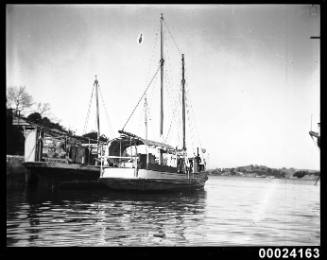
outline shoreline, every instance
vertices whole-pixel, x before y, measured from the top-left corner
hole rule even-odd
[[[288,180],[293,181],[310,182],[320,182],[320,177],[315,176],[311,177],[304,177],[300,178],[294,177],[288,178],[290,177],[280,177],[262,176],[258,176],[240,175],[228,175],[212,174],[208,174],[209,178],[212,176],[217,177],[236,178],[251,178],[256,179],[275,180]]]

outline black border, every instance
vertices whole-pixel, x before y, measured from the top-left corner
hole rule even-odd
[[[271,246],[271,247],[248,246],[230,247],[117,247],[101,248],[97,247],[86,250],[80,247],[78,251],[82,256],[91,257],[107,258],[129,256],[134,256],[171,257],[175,256],[184,258],[191,257],[215,257],[232,258],[236,257],[254,259],[259,259],[258,252],[260,248],[282,248],[295,249],[320,248],[320,258],[325,258],[326,236],[325,230],[326,226],[325,220],[326,216],[326,163],[327,163],[325,138],[326,134],[326,117],[325,110],[327,94],[326,93],[326,45],[326,0],[321,0],[307,1],[303,0],[291,1],[262,1],[258,0],[246,1],[214,1],[210,0],[189,2],[168,0],[153,2],[153,0],[133,1],[104,1],[99,0],[95,3],[91,2],[73,0],[67,1],[63,0],[49,1],[31,0],[33,1],[21,0],[5,0],[1,2],[1,21],[3,36],[1,43],[1,47],[3,58],[3,70],[4,76],[2,91],[4,113],[5,115],[6,63],[6,52],[5,48],[6,44],[6,5],[9,4],[249,4],[319,4],[321,8],[321,85],[320,89],[321,93],[321,157],[321,236],[321,246],[317,247],[306,246],[282,247]],[[50,256],[59,257],[64,257],[71,253],[75,258],[77,251],[68,248],[63,251],[59,250],[51,250],[51,255],[35,252],[35,248],[16,248],[6,247],[6,237],[2,236],[3,240],[0,256],[13,257],[20,253],[24,254],[23,257],[29,256],[34,257],[46,258]],[[4,232],[2,234],[6,235],[6,211],[4,206],[6,201],[5,153],[5,145],[0,145],[3,152],[2,162],[3,170],[1,176],[2,191],[1,216],[3,217],[2,226]],[[2,138],[6,137],[4,132]],[[39,248],[45,250],[50,248]],[[291,257],[288,259],[295,259]]]

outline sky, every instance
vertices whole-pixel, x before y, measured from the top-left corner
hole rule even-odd
[[[186,104],[186,137],[188,146],[206,148],[207,168],[232,167],[253,164],[280,167],[320,170],[320,151],[308,134],[312,124],[312,130],[317,130],[317,124],[320,120],[320,41],[309,36],[320,36],[320,7],[311,5],[264,5],[6,5],[6,86],[24,86],[35,102],[50,103],[51,109],[49,117],[82,135],[87,121],[86,132],[96,129],[95,100],[90,101],[95,75],[98,79],[100,88],[100,131],[111,138],[118,136],[117,130],[122,128],[157,70],[160,57],[160,13],[163,13],[164,83],[164,138],[159,137],[159,109],[160,73],[156,75],[147,92],[148,138],[160,141],[165,140],[174,145],[181,146],[181,54],[185,54]],[[144,99],[141,99],[125,130],[145,136],[145,119]],[[86,121],[89,104],[91,104],[90,115]],[[142,43],[137,41],[142,33]]]

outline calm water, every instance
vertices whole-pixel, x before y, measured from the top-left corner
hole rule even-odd
[[[226,177],[210,176],[203,191],[190,194],[183,193],[163,194],[141,194],[87,190],[67,190],[50,193],[42,191],[26,192],[8,191],[7,198],[7,246],[196,246],[291,245],[320,245],[320,181],[317,186],[311,181],[303,181],[234,177]]]

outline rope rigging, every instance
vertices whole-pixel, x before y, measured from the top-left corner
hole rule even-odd
[[[179,87],[177,88],[173,86],[176,84],[172,84],[172,80],[174,83],[176,75],[172,73],[169,66],[165,66],[164,70],[166,86],[165,90],[167,94],[168,101],[168,105],[172,108],[172,113],[169,113],[170,119],[168,122],[170,121],[169,127],[163,140],[166,142],[170,136],[171,130],[176,125],[176,134],[180,137],[181,133],[181,128],[179,124],[181,125],[181,117],[175,114],[179,111],[182,103],[181,98],[182,95]],[[198,133],[196,126],[191,122],[193,108],[190,103],[190,99],[186,98],[185,106],[187,114],[187,125],[190,130],[188,137],[190,140],[192,145],[194,146],[195,135],[196,137]],[[161,68],[160,63],[157,69],[152,78],[146,87],[143,93],[139,99],[136,105],[129,116],[122,129],[124,130],[139,105],[144,98],[146,94],[148,99],[150,94],[147,94],[149,89]],[[182,54],[178,45],[165,20],[162,21],[173,43],[174,47],[170,48],[176,48],[178,54]],[[173,61],[167,52],[165,58],[165,63],[169,64]],[[158,33],[156,33],[155,42],[157,44]],[[149,102],[147,105],[147,109],[149,112]],[[185,88],[185,92],[188,94],[187,88]],[[201,147],[201,142],[199,138],[198,139]],[[151,58],[153,58],[153,54],[152,52]],[[156,44],[152,51],[154,51]],[[179,80],[175,81],[179,83]],[[153,87],[152,89],[151,94],[153,91]],[[169,41],[167,43],[169,46]],[[174,76],[171,78],[172,74]]]
[[[193,153],[195,153],[194,146],[195,148],[194,139],[195,139],[194,136],[194,130],[192,126],[194,126],[191,123],[190,116],[191,118],[189,108],[187,101],[188,101],[186,97],[186,107],[188,126],[191,131],[189,131],[190,135],[189,133],[189,138],[191,142],[191,145]]]
[[[88,124],[91,110],[92,102],[94,94],[94,91],[96,87],[97,86],[93,85],[89,102],[89,104],[86,118],[83,130],[83,134],[85,134],[87,129]],[[106,105],[105,104],[103,96],[99,84],[98,86],[98,90],[102,103],[105,113],[105,114],[107,121],[109,129],[113,130],[112,129],[112,125],[111,122]]]
[[[165,142],[167,142],[171,129],[173,122],[176,122],[176,118],[175,115],[177,111],[180,107],[181,106],[180,95],[180,91],[178,91],[178,95],[176,98],[176,95],[170,95],[170,91],[174,92],[173,91],[171,84],[168,84],[166,85],[170,87],[167,88],[167,92],[171,98],[172,97],[173,97],[170,103],[173,110],[172,116],[171,118],[169,127],[165,139],[164,137]],[[167,81],[170,83],[170,73],[169,75],[167,70],[166,75]]]
[[[169,105],[173,108],[173,112],[170,116],[170,123],[166,136],[164,139],[166,142],[168,138],[172,127],[172,123],[177,121],[176,120],[175,115],[177,111],[177,110],[181,105],[181,94],[180,89],[175,87],[176,83],[172,83],[175,82],[180,82],[178,81],[176,73],[172,73],[171,68],[168,64],[173,64],[172,60],[170,56],[171,55],[166,55],[166,62],[169,66],[166,66],[165,72],[166,78],[165,76],[166,82],[166,88],[167,96],[169,100]],[[175,77],[171,78],[172,74]],[[173,62],[176,63],[177,60]],[[179,76],[179,71],[178,74]]]
[[[166,90],[168,95],[169,103],[172,107],[176,107],[176,104],[178,104],[179,99],[174,95],[171,96],[172,88],[170,82],[170,74],[165,68],[165,81],[169,81],[167,85],[165,84],[168,87],[164,89]],[[143,99],[148,89],[152,83],[160,68],[161,67],[159,67],[143,94],[134,108],[132,112],[128,118],[122,129],[123,130],[129,122],[131,118],[135,112],[140,103]],[[169,34],[173,42],[175,48],[177,49],[178,53],[181,53],[179,48],[176,42],[174,37],[171,32],[167,24],[168,23],[165,23],[165,27]],[[158,42],[158,38],[159,34],[156,30],[155,37],[154,46],[152,50],[151,57],[151,63],[154,56],[154,52]],[[167,140],[175,115],[177,109],[174,109],[174,112],[172,118],[171,116],[171,121],[168,133],[165,139],[163,140]],[[166,53],[165,58],[165,63],[170,63],[170,58],[168,54],[169,53]],[[150,94],[154,93],[153,92],[153,87],[152,90]],[[148,116],[148,119],[150,119],[150,116]],[[173,99],[170,97],[174,97]],[[149,108],[149,104],[148,102],[148,106]],[[169,42],[168,40],[167,45]],[[147,96],[149,97],[148,93]],[[167,66],[164,67],[167,68]],[[179,91],[178,94],[180,94]]]
[[[190,113],[192,117],[193,115],[193,120],[191,121],[193,125],[193,121],[194,123],[193,127],[195,130],[195,135],[197,138],[199,142],[201,148],[202,146],[202,144],[198,129],[197,124],[196,125],[197,119],[196,121],[195,115],[193,107],[191,101],[190,103],[190,98],[187,98],[186,103],[188,108],[190,108]],[[185,88],[185,89],[187,93],[186,97],[190,97],[188,88]]]
[[[157,60],[156,58],[157,48],[159,40],[159,31],[157,27],[156,26],[154,30],[153,28],[153,35],[155,35],[154,39],[154,43],[152,49],[150,53],[150,56],[147,68],[146,77],[146,79],[151,79],[149,78],[153,76],[149,74],[151,73],[152,75],[152,70],[154,63],[155,65]],[[147,116],[147,123],[149,126],[149,121],[151,121],[150,108],[149,110],[150,104],[151,103],[147,102],[147,106],[146,110]],[[152,88],[150,92],[150,89],[146,94],[144,98],[151,96],[153,92],[154,88]],[[154,84],[155,84],[155,80],[151,83]],[[141,116],[144,117],[144,114]],[[142,121],[144,120],[139,120]]]
[[[134,113],[136,109],[142,100],[150,86],[151,86],[152,83],[159,71],[161,66],[160,67],[160,63],[155,73],[145,90],[140,98],[138,102],[134,108],[132,112],[128,118],[122,129],[123,130],[124,130],[127,124]]]
[[[108,111],[107,109],[103,98],[101,89],[99,87],[99,91],[103,107],[104,107],[105,114],[108,124],[109,129],[112,131],[112,126],[111,121],[109,116]]]
[[[182,54],[179,47],[178,46],[172,34],[169,29],[169,28],[166,22],[165,21],[164,19],[163,22],[165,26],[166,27],[168,32],[172,39],[179,54],[181,55]]]
[[[146,79],[150,78],[151,75],[149,74],[151,73],[154,62],[155,61],[157,61],[153,58],[155,58],[155,54],[157,53],[156,51],[156,47],[157,47],[159,40],[159,36],[158,38],[159,33],[157,29],[155,32],[155,37],[153,46],[150,57],[147,70]]]
[[[92,100],[94,92],[94,86],[92,87],[91,96],[89,102],[89,104],[86,118],[83,130],[84,135],[86,132],[86,130],[89,118],[91,106],[92,104]]]
[[[187,119],[188,123],[187,124],[190,130],[188,137],[190,138],[188,138],[191,142],[193,148],[195,139],[197,139],[200,145],[200,147],[202,147],[200,137],[199,139],[198,130],[195,123],[194,125],[192,121],[194,110],[193,112],[193,107],[191,103],[189,98],[186,98],[186,103],[185,103],[187,115]],[[172,128],[173,123],[177,123],[175,116],[176,113],[178,109],[181,104],[181,94],[179,90],[178,92],[178,96],[174,95],[175,99],[173,103],[174,110],[173,111],[172,116],[165,140],[166,143]],[[164,21],[165,26],[179,54],[181,54],[180,48],[178,46],[175,39],[168,26],[166,22]],[[172,91],[171,86],[170,84],[167,84],[168,88],[166,88],[169,95],[170,97],[170,91]],[[165,73],[168,82],[170,82],[170,73],[166,72]],[[188,88],[185,88],[186,96],[189,96]],[[170,58],[167,54],[166,58],[166,62],[170,60]],[[170,72],[169,66],[167,66],[169,71]],[[181,132],[177,130],[177,133]]]
[[[174,75],[171,70],[170,67],[171,66],[166,66],[166,68],[165,72],[167,84],[168,88],[165,89],[167,89],[167,93],[170,94],[170,92],[176,92],[172,94],[173,100],[169,103],[172,105],[176,103],[176,101],[180,101],[181,91],[180,93],[179,88],[176,88],[172,87],[176,84],[173,84],[174,80],[172,78],[171,80],[171,75]],[[170,64],[171,60],[169,55],[167,55],[166,60],[167,60],[167,64]],[[179,82],[179,80],[175,80],[175,82]]]
[[[174,110],[173,112],[172,119],[171,119],[169,127],[167,133],[166,137],[164,139],[165,142],[167,142],[170,132],[172,125],[172,124],[175,120],[174,121],[176,112],[178,110],[178,106],[176,105]]]

